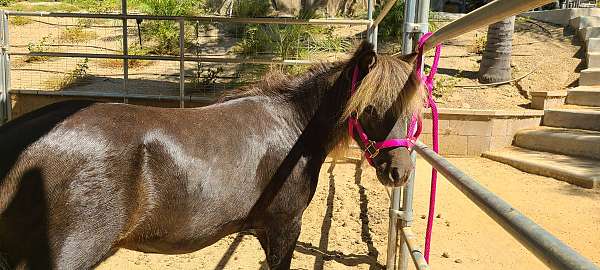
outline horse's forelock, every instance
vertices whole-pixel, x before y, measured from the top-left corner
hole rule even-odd
[[[378,113],[382,115],[391,108],[396,108],[397,115],[406,115],[411,114],[421,107],[423,100],[423,89],[414,72],[414,65],[403,61],[396,57],[384,55],[380,55],[362,79],[354,94],[350,98],[343,112],[342,119],[346,119],[354,113],[361,115],[367,107],[372,106]]]

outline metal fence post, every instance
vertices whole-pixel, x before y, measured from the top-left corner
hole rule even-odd
[[[404,239],[402,234],[400,234],[400,247],[399,262],[396,261],[397,254],[399,225],[403,227],[409,226],[412,221],[412,204],[414,185],[415,171],[413,171],[410,176],[406,186],[401,188],[394,188],[392,192],[392,201],[389,212],[402,210],[403,215],[400,219],[397,215],[390,215],[388,242],[387,267],[388,270],[396,269],[396,263],[398,263],[398,269],[404,270],[408,269],[408,262],[411,257],[409,249]],[[404,54],[411,53],[413,49],[413,32],[405,25],[411,25],[415,23],[416,18],[415,14],[417,4],[416,0],[405,0],[404,19],[403,40],[402,51]],[[416,164],[416,155],[412,152],[411,157],[412,162]],[[402,197],[402,208],[399,204]]]
[[[128,103],[128,92],[129,94],[128,87],[128,57],[127,59],[128,53],[128,29],[127,12],[128,14],[127,7],[127,0],[122,0],[121,2],[122,16],[123,14],[122,24],[123,30],[122,28],[123,36],[123,54],[125,57],[123,60],[123,92],[124,90],[123,101],[124,103]]]
[[[185,90],[185,62],[184,58],[185,52],[184,38],[185,32],[185,22],[183,18],[179,18],[179,51],[180,61],[179,59],[180,65],[180,92],[179,94],[180,108],[184,108],[185,106],[184,96]]]
[[[11,110],[12,104],[10,94],[10,72],[9,43],[8,18],[7,14],[4,10],[0,10],[0,37],[1,41],[0,46],[0,68],[1,66],[0,75],[0,124],[4,123],[11,119]]]
[[[373,44],[375,45],[375,50],[377,50],[376,45],[373,40],[375,35],[377,31],[375,27],[373,27],[373,20],[374,4],[374,0],[368,0],[367,5],[367,18],[370,22],[370,23],[367,27],[367,40]]]

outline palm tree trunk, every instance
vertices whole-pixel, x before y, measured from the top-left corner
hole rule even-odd
[[[512,43],[514,30],[515,16],[503,20],[488,26],[487,44],[483,54],[482,60],[480,64],[479,74],[478,78],[481,83],[490,83],[506,81],[511,79],[511,65]]]

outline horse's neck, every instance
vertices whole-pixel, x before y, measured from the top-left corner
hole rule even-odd
[[[284,106],[288,106],[293,126],[300,132],[298,135],[306,139],[304,143],[307,150],[315,154],[326,155],[339,141],[346,130],[340,123],[340,117],[349,95],[345,89],[333,85],[330,76],[337,76],[337,72],[333,71],[327,76],[316,76],[312,79],[303,82],[297,85],[301,90]]]

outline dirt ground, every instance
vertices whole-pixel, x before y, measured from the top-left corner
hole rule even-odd
[[[476,44],[485,40],[487,28],[482,28],[444,42],[438,73],[436,86],[442,86],[438,90],[443,96],[435,98],[440,107],[474,109],[498,109],[519,110],[528,109],[530,102],[529,91],[543,91],[562,90],[576,86],[579,76],[578,72],[581,68],[580,50],[580,42],[574,39],[573,33],[563,27],[535,21],[528,21],[522,18],[517,18],[513,40],[512,69],[512,78],[519,78],[527,74],[525,78],[514,83],[494,87],[476,88],[469,87],[479,84],[477,79],[481,54],[475,53]],[[431,64],[434,52],[430,51],[426,63]],[[384,50],[387,45],[383,43]]]
[[[302,232],[294,254],[292,269],[382,269],[385,265],[389,200],[385,188],[376,179],[373,169],[350,163],[338,163],[334,165],[329,162],[323,165],[316,194],[304,215]],[[600,263],[600,191],[584,189],[549,178],[527,174],[508,166],[481,158],[450,158],[451,162],[566,243],[596,263]],[[442,177],[439,181],[437,212],[439,216],[435,221],[432,246],[431,266],[436,269],[547,269],[544,265],[488,217],[447,181]],[[264,254],[254,236],[231,235],[213,245],[195,253],[180,255],[168,255],[146,254],[122,249],[98,267],[99,270],[114,269],[264,269]],[[426,220],[430,168],[424,160],[418,159],[415,197],[415,217],[414,228],[422,246]],[[447,252],[448,258],[442,257]]]

